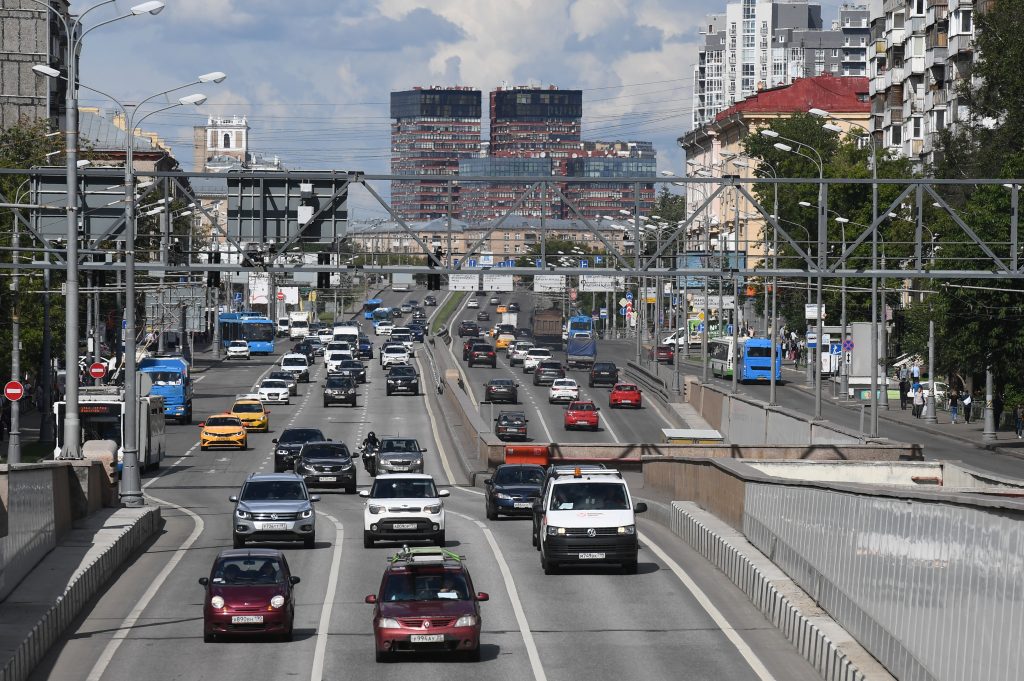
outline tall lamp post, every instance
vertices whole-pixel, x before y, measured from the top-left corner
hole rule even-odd
[[[18,209],[14,207],[12,225],[12,257],[13,269],[10,289],[12,297],[11,310],[12,321],[11,340],[11,380],[19,380],[20,374],[20,257],[20,229]],[[20,424],[20,400],[10,402],[10,433],[7,460],[8,465],[21,463]],[[20,191],[28,181],[26,180],[19,188],[19,192],[14,201],[16,205],[21,203],[23,196]]]
[[[48,2],[41,0],[29,0],[54,14],[64,27],[67,61],[67,86],[65,95],[66,137],[66,165],[67,217],[65,341],[65,418],[60,459],[82,459],[80,444],[80,421],[78,391],[79,313],[78,213],[79,209],[78,184],[78,105],[77,90],[79,86],[77,71],[78,60],[85,37],[95,29],[122,19],[145,14],[157,15],[165,6],[160,0],[151,0],[131,7],[128,13],[99,23],[82,32],[82,20],[95,9],[112,3],[116,0],[106,0],[86,9],[70,21]],[[32,67],[35,72],[52,77],[59,75],[58,71],[48,65]]]

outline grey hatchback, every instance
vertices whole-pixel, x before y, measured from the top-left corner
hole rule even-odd
[[[239,495],[228,497],[236,505],[233,514],[233,548],[241,548],[249,541],[302,541],[305,548],[314,548],[316,517],[312,504],[320,500],[319,496],[309,494],[303,478],[294,473],[253,473],[245,481]]]

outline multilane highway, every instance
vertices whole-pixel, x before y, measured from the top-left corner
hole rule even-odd
[[[617,569],[594,568],[544,576],[530,541],[530,523],[522,520],[486,521],[480,490],[468,486],[457,463],[435,394],[385,397],[383,374],[376,361],[369,362],[369,383],[361,387],[357,407],[323,407],[319,396],[325,368],[318,360],[311,383],[302,385],[292,404],[271,406],[271,433],[250,435],[248,452],[198,451],[196,426],[168,426],[168,457],[160,473],[143,478],[148,503],[163,505],[164,531],[111,584],[37,670],[32,679],[90,680],[111,679],[235,679],[258,680],[352,678],[450,680],[487,678],[616,681],[623,679],[810,680],[819,677],[728,581],[660,526],[641,517],[640,574],[623,576]],[[370,608],[362,599],[377,590],[385,558],[397,547],[362,548],[362,500],[340,492],[319,491],[316,549],[282,543],[294,574],[300,575],[295,642],[248,641],[203,643],[200,577],[207,575],[216,552],[231,545],[231,496],[251,472],[272,471],[272,439],[287,426],[315,426],[354,449],[368,432],[415,435],[427,449],[425,470],[453,492],[447,502],[447,538],[452,549],[466,555],[477,589],[492,596],[483,608],[482,662],[469,663],[432,655],[409,656],[389,664],[374,663]],[[260,357],[247,361],[217,364],[199,375],[195,405],[197,420],[229,408],[235,395],[250,390],[280,357]],[[613,426],[618,439],[638,435],[624,421]],[[430,376],[423,352],[417,352],[421,376]],[[423,292],[385,296],[387,305]],[[359,468],[360,488],[371,481]]]

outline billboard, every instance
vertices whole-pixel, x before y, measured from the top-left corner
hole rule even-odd
[[[283,303],[290,305],[299,305],[299,288],[295,286],[286,286],[278,289],[279,292],[283,293],[284,297]]]
[[[145,296],[145,316],[147,328],[177,329],[180,323],[182,307],[186,309],[186,331],[201,332],[206,329],[205,311],[207,303],[207,295],[206,288],[202,286],[173,286],[154,291],[146,291]]]
[[[579,278],[579,290],[582,292],[613,292],[625,288],[625,278],[608,275],[581,275]]]
[[[563,293],[566,287],[566,276],[562,275],[534,275],[533,288],[534,292],[541,293]]]
[[[746,253],[742,251],[714,252],[709,253],[703,252],[690,252],[678,255],[676,259],[676,270],[687,270],[709,268],[725,270],[745,268],[747,260]],[[694,289],[703,289],[705,282],[704,278],[699,276],[684,276],[677,277],[677,286],[681,288]]]

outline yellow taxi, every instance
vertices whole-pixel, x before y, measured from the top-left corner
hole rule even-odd
[[[496,313],[498,314],[507,313],[508,309],[507,305],[499,305],[496,309]]]
[[[238,417],[231,414],[217,414],[209,417],[206,421],[199,424],[202,429],[200,436],[200,449],[204,451],[214,447],[233,447],[244,451],[247,447],[247,431]]]
[[[499,333],[496,339],[495,346],[498,349],[506,349],[510,344],[516,340],[515,335],[510,333]]]
[[[230,412],[231,415],[237,417],[248,431],[265,432],[269,432],[269,412],[260,400],[254,397],[244,397],[236,400]]]

